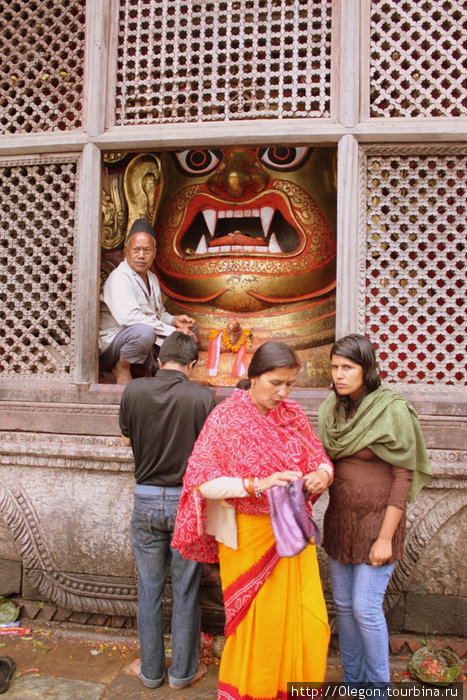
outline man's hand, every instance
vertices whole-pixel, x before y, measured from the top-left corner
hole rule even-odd
[[[173,324],[177,331],[181,332],[185,334],[190,335],[197,341],[199,340],[192,331],[195,325],[195,320],[187,315],[183,314],[174,317]]]
[[[183,328],[187,326],[189,330],[194,327],[195,323],[194,319],[185,314],[174,316],[173,324],[177,329],[183,332]]]

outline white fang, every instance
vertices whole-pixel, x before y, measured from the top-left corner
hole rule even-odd
[[[205,236],[202,236],[198,244],[197,248],[195,252],[198,256],[199,255],[206,253],[208,249],[206,240]]]
[[[213,209],[207,209],[203,211],[204,218],[210,234],[211,238],[214,237],[215,232],[216,228],[217,218],[217,212]]]
[[[270,207],[262,207],[260,211],[261,220],[264,237],[266,238],[268,234],[269,229],[274,213],[274,209]]]
[[[269,240],[269,244],[268,249],[270,253],[281,253],[282,251],[278,243],[275,233],[272,233],[270,238]]]

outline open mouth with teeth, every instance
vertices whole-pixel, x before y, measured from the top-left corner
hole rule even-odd
[[[205,208],[199,211],[181,238],[180,245],[183,254],[190,257],[219,255],[223,256],[231,254],[279,256],[296,253],[300,245],[301,238],[298,232],[284,217],[279,210],[268,205],[254,208],[216,208]]]

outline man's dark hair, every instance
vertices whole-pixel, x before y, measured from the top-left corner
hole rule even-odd
[[[179,331],[175,331],[164,340],[161,346],[159,354],[159,359],[162,365],[168,362],[174,362],[184,367],[198,360],[199,355],[197,342],[190,336]]]

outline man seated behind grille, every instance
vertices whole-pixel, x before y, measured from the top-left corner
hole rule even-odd
[[[155,358],[164,339],[176,330],[194,336],[195,321],[187,315],[173,316],[167,312],[162,302],[159,283],[155,274],[150,271],[157,250],[154,230],[146,219],[137,219],[131,227],[127,241],[125,258],[106,280],[101,296],[100,325],[99,339],[100,363],[104,369],[111,370],[118,384],[127,384],[132,378],[131,368],[133,364],[135,376],[151,376],[156,370]]]

